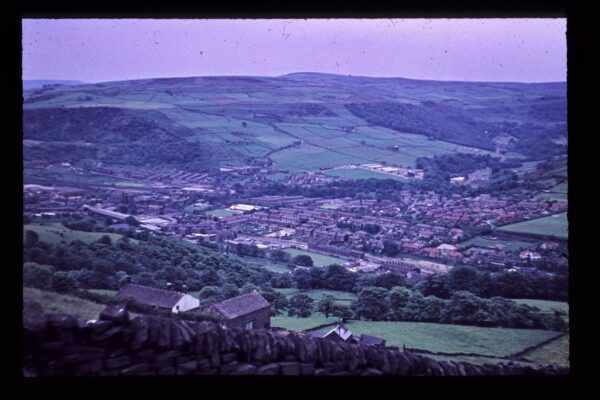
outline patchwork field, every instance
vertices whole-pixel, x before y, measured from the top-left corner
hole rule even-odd
[[[343,259],[309,251],[296,249],[292,248],[289,248],[282,250],[289,254],[293,257],[300,255],[307,255],[311,257],[315,266],[319,266],[320,267],[329,265],[334,264],[339,264],[339,265],[343,264],[348,261]]]
[[[491,328],[430,323],[404,322],[370,321],[350,321],[345,325],[351,330],[355,336],[366,334],[380,337],[386,339],[388,345],[401,347],[404,345],[409,348],[419,349],[433,352],[454,353],[469,353],[492,357],[504,357],[524,350],[529,347],[560,335],[560,332],[523,329]]]
[[[554,215],[533,220],[521,222],[501,227],[498,230],[507,232],[520,233],[535,235],[552,235],[564,239],[568,238],[568,224],[567,213],[563,213]]]

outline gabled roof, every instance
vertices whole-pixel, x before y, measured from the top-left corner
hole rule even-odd
[[[373,346],[380,345],[382,346],[385,345],[385,339],[383,339],[378,337],[362,334],[359,338],[360,343]]]
[[[323,337],[327,337],[333,334],[336,334],[345,341],[352,336],[352,332],[343,325],[341,324],[340,324],[325,334],[324,333]]]
[[[250,293],[238,296],[212,305],[212,307],[226,318],[229,319],[233,319],[238,317],[270,306],[270,303],[265,300],[255,289]]]
[[[163,308],[172,308],[186,295],[183,293],[133,284],[127,284],[119,290],[116,296],[120,298],[131,297],[140,302],[146,304]]]

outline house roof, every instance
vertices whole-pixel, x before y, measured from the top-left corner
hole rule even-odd
[[[324,333],[323,337],[327,337],[332,334],[336,334],[345,341],[352,336],[352,332],[343,325],[341,324],[340,324],[325,334]]]
[[[374,345],[385,345],[385,339],[380,338],[378,337],[361,334],[360,339],[359,337],[360,343],[373,346]]]
[[[265,300],[255,289],[250,293],[225,300],[219,303],[213,304],[214,309],[215,309],[227,319],[233,319],[238,317],[270,306],[270,303]]]
[[[186,295],[183,293],[133,284],[127,284],[119,290],[116,296],[120,298],[131,297],[140,302],[146,304],[163,308],[172,308]]]

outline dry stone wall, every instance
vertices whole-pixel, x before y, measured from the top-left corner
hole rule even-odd
[[[339,343],[294,332],[277,332],[265,329],[245,330],[238,328],[225,328],[211,322],[195,322],[145,315],[130,319],[126,309],[106,308],[96,321],[86,321],[71,315],[53,314],[45,315],[40,304],[26,301],[24,305],[23,326],[24,376],[101,376],[154,375],[357,375],[396,375],[400,376],[421,375],[521,375],[566,374],[568,369],[552,366],[527,367],[514,364],[480,365],[435,360],[414,354],[409,351],[370,348],[362,345]]]

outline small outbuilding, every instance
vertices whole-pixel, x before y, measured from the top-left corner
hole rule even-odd
[[[386,342],[385,339],[383,339],[378,337],[362,334],[359,338],[359,343],[368,346],[372,347],[381,348],[385,347]]]
[[[348,329],[341,323],[334,328],[328,332],[323,335],[323,338],[349,343],[356,343],[357,341],[352,332]]]

